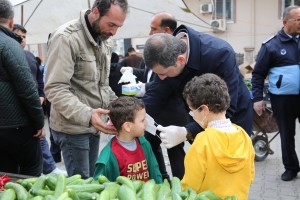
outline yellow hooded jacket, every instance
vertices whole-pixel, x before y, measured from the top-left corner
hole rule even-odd
[[[198,192],[198,193],[207,190],[211,190],[215,192],[217,196],[224,197],[233,195],[237,196],[239,200],[247,200],[250,187],[254,179],[255,173],[254,161],[255,153],[253,148],[251,139],[241,127],[234,125],[238,131],[236,132],[225,132],[209,127],[197,135],[194,142],[188,151],[185,158],[185,174],[182,180],[182,185],[183,189],[190,187]]]

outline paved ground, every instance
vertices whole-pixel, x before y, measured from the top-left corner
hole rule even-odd
[[[297,178],[289,182],[285,182],[280,179],[280,177],[284,170],[282,163],[281,158],[280,137],[278,135],[270,144],[271,149],[274,151],[274,155],[270,155],[264,160],[259,162],[255,162],[256,174],[254,182],[250,190],[249,199],[250,200],[300,200],[300,172]],[[299,123],[297,123],[296,145],[296,149],[298,154],[300,160],[300,136]],[[102,134],[100,146],[100,149],[102,149],[108,140],[108,136]],[[170,175],[171,175],[170,167],[168,159],[165,148],[163,147],[166,163],[167,169]],[[59,168],[64,169],[64,163],[58,163]],[[189,146],[187,143],[184,149],[188,150]],[[268,134],[270,140],[274,134]],[[47,132],[47,133],[49,137],[49,132]]]

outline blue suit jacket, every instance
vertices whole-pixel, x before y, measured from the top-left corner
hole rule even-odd
[[[219,76],[227,83],[231,99],[230,107],[227,111],[227,117],[231,118],[232,122],[239,124],[245,120],[251,120],[248,122],[252,124],[252,116],[247,116],[248,109],[252,109],[249,92],[244,83],[243,78],[239,71],[236,60],[233,48],[225,41],[210,35],[198,32],[186,26],[182,25],[175,30],[174,35],[184,31],[188,34],[190,51],[188,61],[182,73],[178,76],[161,80],[156,77],[151,87],[147,91],[143,99],[145,103],[147,112],[154,118],[159,115],[159,114],[164,102],[168,99],[170,95],[175,94],[182,99],[182,94],[184,87],[188,81],[190,81],[193,77],[201,75],[205,73],[213,73]],[[195,137],[201,130],[200,126],[194,121],[186,125]],[[186,112],[189,112],[188,107],[186,107]]]

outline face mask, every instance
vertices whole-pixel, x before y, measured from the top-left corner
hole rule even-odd
[[[193,111],[190,111],[189,114],[192,118],[194,118],[194,114]]]
[[[201,108],[201,107],[200,105],[197,109],[193,110],[191,109],[189,113],[190,116],[194,118],[194,112]]]
[[[200,123],[194,119],[201,127],[201,128],[205,129],[204,125],[204,121],[206,118],[206,114]]]
[[[204,116],[204,118],[200,121],[202,122],[200,122],[194,118],[194,111],[197,111],[201,106],[198,107],[198,108],[194,110],[189,112],[189,115],[204,129],[206,129],[204,127],[204,123],[203,123],[206,118],[206,116]]]

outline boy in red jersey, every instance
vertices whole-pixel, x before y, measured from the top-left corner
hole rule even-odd
[[[116,137],[113,137],[109,143],[104,148],[101,152],[99,157],[95,165],[95,170],[93,178],[96,180],[101,174],[107,177],[111,181],[115,181],[118,176],[125,176],[133,180],[138,180],[147,181],[153,178],[158,183],[162,183],[162,177],[155,157],[152,150],[149,142],[143,136],[147,123],[145,118],[146,114],[145,107],[143,101],[134,97],[122,96],[112,102],[109,107],[110,113],[109,112],[110,119],[118,133]]]

